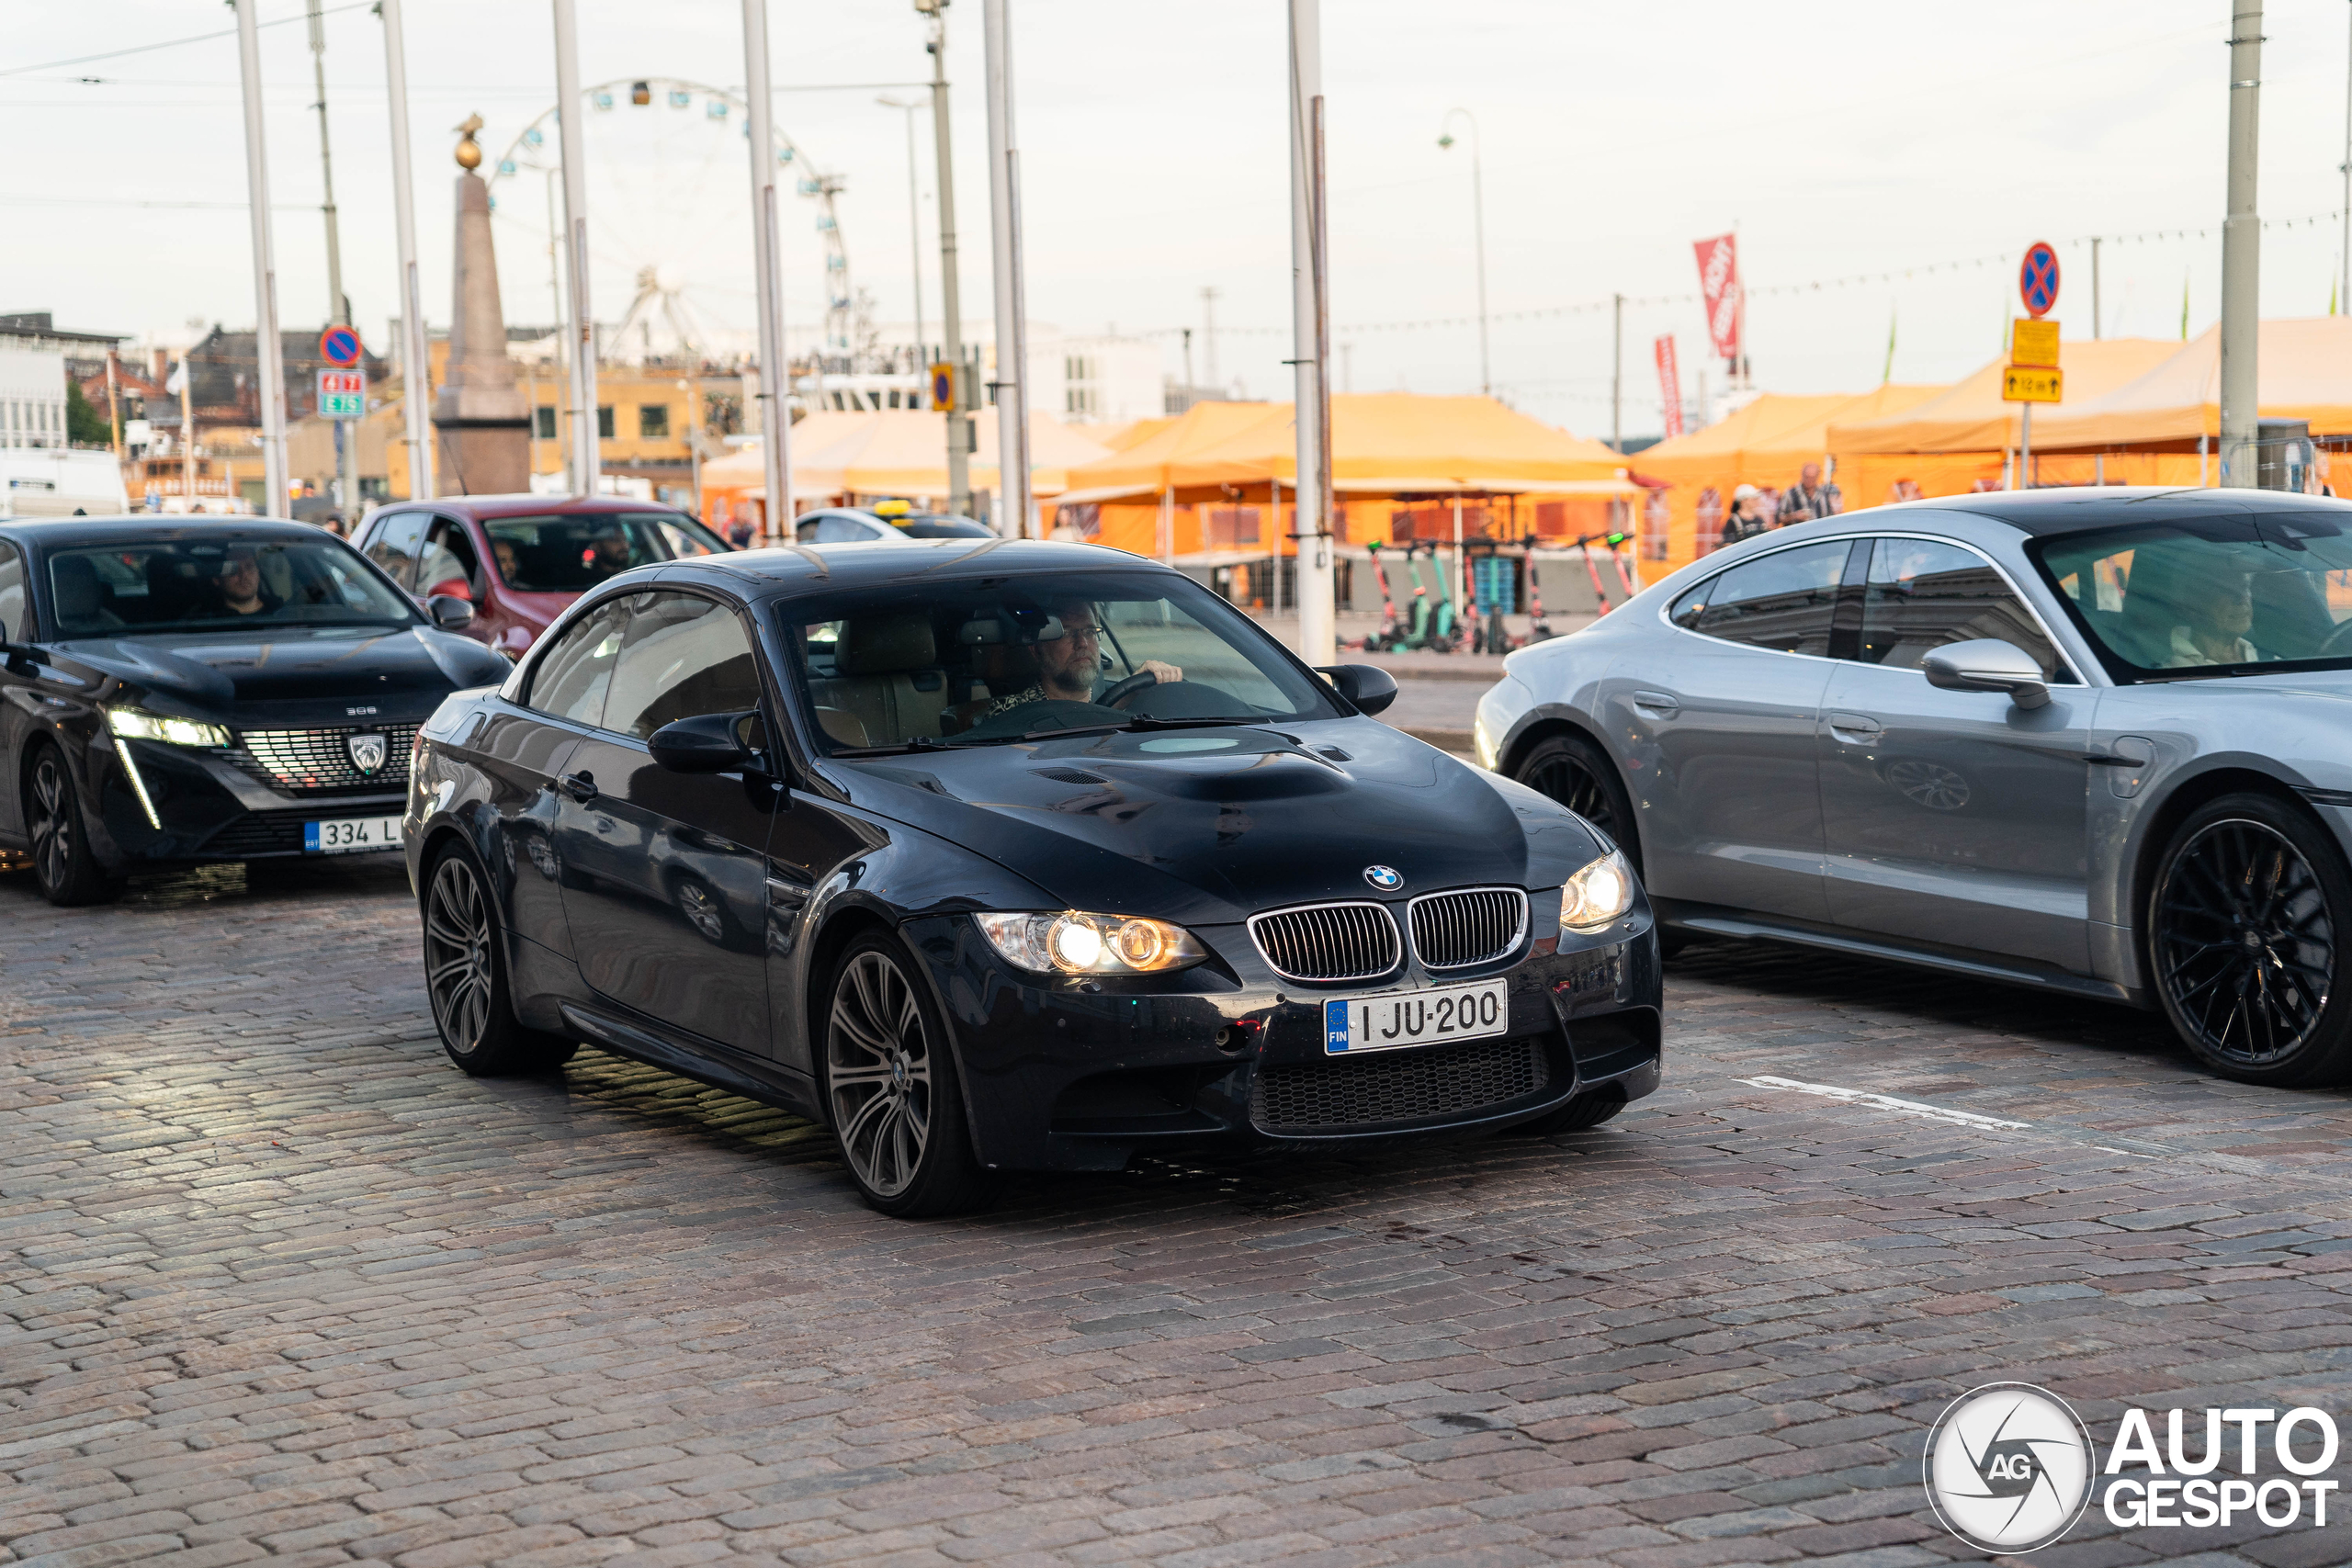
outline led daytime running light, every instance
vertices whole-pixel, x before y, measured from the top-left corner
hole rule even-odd
[[[137,739],[186,746],[225,748],[231,744],[231,735],[225,728],[209,723],[141,712],[133,708],[110,709],[107,715],[109,728],[118,739]]]

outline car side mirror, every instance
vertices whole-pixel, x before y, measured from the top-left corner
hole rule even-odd
[[[2051,699],[2041,665],[2027,652],[2001,639],[1979,638],[1949,645],[1928,651],[1921,664],[1929,685],[1947,690],[2007,693],[2018,708],[2034,709],[2046,705]]]
[[[1365,715],[1377,715],[1394,703],[1398,688],[1393,677],[1385,669],[1367,664],[1343,664],[1318,668],[1338,692]]]
[[[435,593],[428,598],[425,607],[434,624],[442,630],[459,631],[469,626],[475,617],[474,606],[469,600],[455,595]]]
[[[675,721],[658,729],[649,740],[649,750],[655,762],[667,771],[683,773],[716,773],[741,770],[754,763],[761,754],[752,741],[759,726],[757,713],[724,713],[697,716]]]

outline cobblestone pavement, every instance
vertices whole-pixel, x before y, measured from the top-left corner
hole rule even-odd
[[[445,1064],[423,1012],[413,914],[399,871],[344,864],[253,880],[234,868],[140,886],[117,908],[53,912],[15,874],[0,886],[0,1562],[391,1562],[404,1568],[705,1562],[1241,1564],[1596,1562],[1642,1568],[1806,1559],[1882,1568],[1973,1557],[1927,1510],[1918,1469],[1926,1427],[1959,1391],[2001,1377],[2041,1382],[2074,1401],[2104,1441],[2125,1406],[2346,1406],[2352,1095],[2270,1093],[2201,1077],[2142,1016],[1843,961],[1698,946],[1670,969],[1668,1088],[1604,1128],[1283,1164],[1177,1165],[1016,1187],[995,1213],[952,1224],[897,1224],[861,1208],[812,1130],[774,1111],[592,1052],[553,1080],[472,1082]],[[2095,1507],[2064,1542],[2026,1561],[2071,1568],[2165,1558],[2281,1566],[2352,1559],[2352,1526],[2117,1531]],[[1983,1126],[1748,1080],[1769,1078],[1886,1094],[2025,1126]]]

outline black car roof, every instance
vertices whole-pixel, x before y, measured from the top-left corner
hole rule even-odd
[[[683,567],[724,577],[736,592],[751,598],[899,584],[918,577],[946,581],[1054,570],[1166,571],[1173,570],[1121,549],[1063,541],[943,538],[836,545],[781,546],[670,563],[669,574]]]
[[[2233,513],[2326,513],[2345,525],[2352,525],[2352,502],[2296,493],[2249,489],[2221,489],[2136,486],[2083,486],[2018,491],[1986,492],[1932,499],[1871,510],[1894,514],[1906,511],[1961,512],[2002,522],[2037,537],[2142,523],[2161,523]]]
[[[316,526],[282,519],[227,515],[199,519],[148,513],[105,517],[24,520],[0,524],[0,536],[17,541],[38,552],[81,546],[225,539],[341,540]]]

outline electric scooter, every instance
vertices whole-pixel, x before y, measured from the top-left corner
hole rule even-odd
[[[1528,558],[1528,564],[1532,624],[1526,641],[1530,643],[1552,638],[1556,635],[1549,625],[1542,601],[1538,566],[1534,551],[1531,548]]]
[[[1359,647],[1363,651],[1386,651],[1402,636],[1397,613],[1380,553],[1383,547],[1375,541],[1366,547],[1383,600],[1382,617],[1376,631],[1365,638]]]

